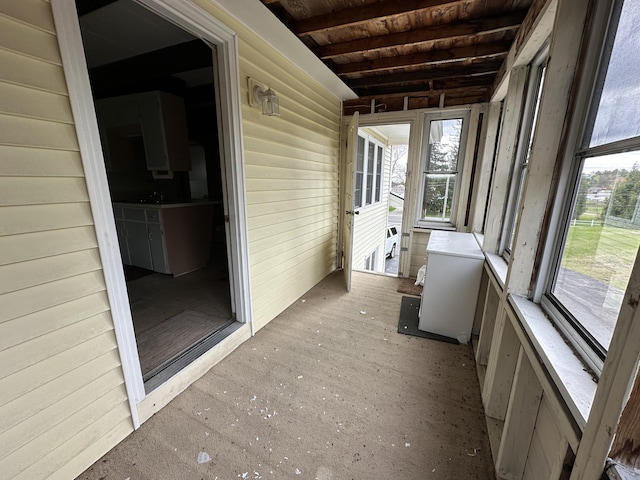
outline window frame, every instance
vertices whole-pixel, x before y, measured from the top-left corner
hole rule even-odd
[[[522,191],[525,181],[525,176],[529,161],[530,147],[533,143],[539,111],[539,104],[538,99],[542,92],[544,77],[549,55],[548,41],[539,51],[529,64],[529,68],[527,82],[523,93],[525,100],[521,118],[518,136],[518,143],[509,181],[510,182],[502,226],[499,248],[500,255],[509,263],[512,246],[512,239],[515,233],[517,212],[520,207]]]
[[[584,74],[580,83],[566,143],[569,147],[565,150],[560,175],[554,208],[550,219],[550,228],[542,258],[542,265],[533,294],[533,300],[538,302],[555,325],[569,341],[574,349],[592,371],[596,377],[600,376],[607,351],[597,345],[597,341],[568,311],[552,294],[555,280],[561,264],[565,241],[579,187],[580,178],[585,159],[592,157],[632,150],[640,150],[640,136],[617,141],[607,144],[589,148],[588,143],[598,110],[601,91],[608,69],[608,61],[605,69],[601,60],[611,52],[617,29],[624,0],[614,0],[600,6],[592,17],[591,33],[583,66]]]
[[[424,119],[422,142],[422,150],[420,162],[420,171],[418,176],[418,188],[415,215],[414,227],[428,229],[440,229],[455,228],[459,202],[463,186],[461,184],[464,177],[464,169],[468,135],[471,112],[471,108],[465,108],[425,114]],[[440,221],[435,219],[421,219],[421,213],[422,205],[424,200],[425,178],[429,173],[427,170],[430,149],[429,144],[431,122],[443,120],[453,120],[455,119],[462,119],[462,127],[460,135],[460,145],[458,153],[458,158],[455,175],[455,183],[451,208],[451,213],[449,219]],[[440,173],[451,173],[449,172],[437,172]]]
[[[363,132],[358,132],[358,147],[360,138],[364,140],[363,149],[363,161],[362,182],[359,190],[358,187],[358,181],[357,158],[356,159],[354,185],[354,205],[356,209],[365,208],[375,205],[380,204],[382,200],[382,192],[384,185],[383,181],[385,168],[385,153],[387,146],[373,136]],[[373,171],[369,172],[369,155],[371,149],[374,153],[372,164]],[[371,180],[370,191],[370,201],[367,191],[369,184]],[[379,152],[382,152],[382,161],[378,159]],[[357,193],[358,189],[360,193],[359,199]],[[355,157],[359,154],[358,150]]]

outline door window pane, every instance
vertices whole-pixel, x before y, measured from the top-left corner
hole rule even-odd
[[[359,209],[362,205],[362,192],[364,176],[364,164],[365,142],[365,138],[358,136],[358,140],[356,158],[355,176],[354,195],[354,207]]]
[[[375,201],[378,202],[381,200],[381,191],[382,177],[383,165],[384,151],[382,147],[378,146],[377,150],[376,167],[376,185],[375,189],[376,193],[375,196]]]
[[[368,145],[367,168],[366,175],[366,201],[365,205],[369,205],[372,203],[373,195],[374,166],[375,164],[375,145],[373,142],[369,142]]]

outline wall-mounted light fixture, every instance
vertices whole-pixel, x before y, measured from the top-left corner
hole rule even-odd
[[[280,116],[279,107],[279,99],[275,92],[269,87],[264,87],[253,80],[249,78],[249,91],[250,103],[252,106],[261,107],[263,115],[272,116]]]

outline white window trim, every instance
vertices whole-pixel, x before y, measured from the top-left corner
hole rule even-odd
[[[75,2],[71,0],[52,0],[51,5],[83,164],[105,280],[134,428],[140,426],[137,405],[146,397],[118,243],[103,157]],[[234,242],[237,254],[229,261],[234,272],[231,288],[236,294],[235,304],[238,321],[249,324],[254,334],[248,255],[246,202],[245,198],[243,154],[237,35],[218,20],[188,0],[137,0],[154,12],[217,47],[217,66],[214,70],[217,85],[216,94],[219,111],[219,125],[222,142],[221,160],[228,179],[227,192],[229,223],[228,241]]]
[[[542,79],[542,69],[547,62],[549,51],[548,45],[545,45],[536,55],[529,65],[528,79],[524,94],[526,98],[523,110],[516,154],[513,163],[508,196],[499,251],[508,263],[510,256],[510,239],[516,228],[515,221],[517,210],[520,206],[518,195],[524,181],[522,174],[529,144],[532,143],[536,128],[534,121],[534,110],[536,105],[537,95]]]
[[[381,204],[383,199],[382,193],[384,189],[385,159],[384,159],[387,146],[371,135],[359,132],[356,136],[365,139],[363,159],[363,179],[360,198],[361,204],[357,209],[366,209]],[[372,202],[366,205],[366,194],[368,158],[368,144],[374,144],[374,164],[372,192]],[[376,201],[376,187],[377,161],[378,147],[382,148],[383,159],[381,163],[382,173],[381,171],[380,195],[380,199]],[[355,192],[355,180],[354,178],[354,194]]]
[[[422,141],[423,142],[420,161],[420,169],[418,173],[418,195],[416,201],[416,205],[414,223],[414,227],[425,229],[440,229],[455,228],[455,221],[461,195],[462,187],[461,183],[464,178],[465,156],[467,152],[467,143],[471,113],[470,107],[464,109],[448,110],[435,113],[426,113],[423,124]],[[460,137],[460,145],[458,155],[458,159],[456,179],[456,183],[453,195],[451,214],[448,221],[426,220],[422,220],[420,214],[424,197],[424,175],[426,171],[426,166],[428,151],[427,145],[429,141],[430,130],[430,125],[432,121],[453,119],[462,117],[463,121],[463,126]]]

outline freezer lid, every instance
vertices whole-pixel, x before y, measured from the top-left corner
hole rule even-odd
[[[484,255],[476,240],[474,235],[470,233],[443,231],[432,231],[426,249],[427,253],[436,253],[469,258],[484,259]]]

